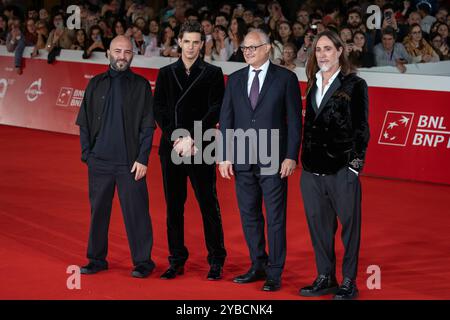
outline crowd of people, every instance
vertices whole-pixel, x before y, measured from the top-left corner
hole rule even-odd
[[[106,52],[112,39],[118,35],[125,35],[132,41],[134,54],[146,56],[179,57],[178,31],[184,21],[200,21],[206,36],[202,54],[206,62],[217,61],[245,62],[241,47],[245,35],[254,29],[261,29],[269,34],[271,46],[271,61],[290,69],[307,66],[315,36],[325,30],[336,31],[345,43],[349,59],[355,67],[394,66],[401,72],[405,72],[407,63],[423,63],[450,60],[449,46],[450,42],[449,31],[450,17],[443,1],[430,0],[394,1],[383,0],[367,1],[297,1],[296,10],[289,10],[276,1],[249,0],[224,2],[183,0],[168,0],[163,8],[151,7],[150,1],[130,0],[87,0],[73,2],[80,7],[81,26],[77,30],[67,25],[68,15],[64,6],[56,6],[48,10],[44,8],[28,8],[24,10],[14,5],[0,6],[0,45],[6,45],[8,51],[15,53],[15,67],[18,74],[22,74],[22,59],[25,46],[33,47],[31,57],[38,56],[40,50],[48,50],[48,62],[52,63],[59,54],[61,49],[82,50],[84,59],[89,59],[93,52]],[[376,4],[381,8],[382,19],[380,28],[369,28],[367,22],[371,15],[366,13],[368,6]]]

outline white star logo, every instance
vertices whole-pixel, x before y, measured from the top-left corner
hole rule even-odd
[[[402,119],[400,120],[399,121],[404,124],[405,128],[406,127],[410,119],[408,117],[402,116]]]
[[[389,138],[389,135],[386,131],[383,135],[384,138],[387,139]]]
[[[394,122],[390,122],[387,129],[392,129],[396,126],[398,126],[397,122],[395,120]]]

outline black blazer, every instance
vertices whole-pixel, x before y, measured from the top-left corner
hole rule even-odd
[[[140,134],[143,128],[155,128],[153,108],[153,99],[150,85],[147,79],[135,73],[128,69],[125,76],[127,80],[126,84],[123,108],[124,129],[126,142],[128,159],[133,162],[138,156],[140,148]],[[88,135],[88,141],[86,141],[86,146],[82,151],[81,161],[86,162],[90,151],[93,149],[97,137],[100,132],[103,121],[103,114],[106,98],[111,86],[111,80],[108,71],[95,76],[89,81],[76,121],[77,125],[85,128]]]
[[[302,105],[299,84],[296,74],[285,68],[270,63],[258,100],[255,110],[251,107],[247,89],[249,66],[235,72],[229,76],[226,89],[220,117],[220,129],[225,142],[221,149],[222,153],[219,160],[228,160],[233,162],[236,171],[247,171],[251,168],[250,155],[251,146],[246,143],[245,152],[245,161],[240,161],[237,152],[237,142],[234,146],[234,157],[230,153],[231,138],[227,138],[226,129],[241,129],[245,131],[252,129],[258,130],[267,128],[267,137],[268,155],[271,155],[272,145],[270,137],[270,130],[278,128],[277,142],[279,146],[279,165],[286,158],[297,161],[301,142],[301,115]],[[257,166],[262,167],[270,167],[270,164],[265,164],[257,155]],[[258,146],[260,146],[259,141],[262,136],[257,136]]]
[[[348,166],[358,171],[362,170],[369,138],[368,109],[368,88],[366,82],[361,78],[353,74],[345,76],[340,72],[325,95],[318,111],[315,96],[318,87],[314,84],[307,96],[306,114],[304,124],[302,155],[302,166],[307,171],[322,174],[333,174],[343,167]]]
[[[160,155],[170,155],[173,144],[171,140],[171,135],[174,130],[178,128],[183,128],[188,130],[192,138],[194,138],[194,121],[202,121],[202,126],[203,132],[208,129],[215,128],[219,120],[220,108],[222,103],[224,92],[224,77],[221,68],[208,64],[199,57],[191,68],[191,73],[186,82],[182,81],[186,78],[184,65],[181,58],[174,63],[160,69],[156,83],[154,98],[155,103],[154,108],[156,121],[162,132],[159,150]]]

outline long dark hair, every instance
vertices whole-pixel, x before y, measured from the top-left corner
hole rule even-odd
[[[245,36],[247,33],[247,26],[245,22],[242,18],[238,17],[234,18],[231,21],[234,19],[236,20],[238,27],[236,36],[237,38],[240,45],[244,40]],[[231,23],[230,24],[231,26]]]
[[[307,88],[307,94],[316,82],[316,74],[319,70],[317,59],[315,53],[317,45],[318,40],[323,37],[327,37],[334,45],[337,50],[342,49],[342,53],[339,58],[339,63],[341,71],[345,76],[351,73],[355,73],[355,69],[350,62],[345,52],[345,48],[344,44],[338,35],[338,34],[332,31],[327,30],[318,34],[315,39],[312,46],[312,50],[308,59],[306,66],[306,73],[308,81]]]

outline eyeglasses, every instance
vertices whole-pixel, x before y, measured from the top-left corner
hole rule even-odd
[[[266,43],[262,43],[262,44],[255,46],[240,46],[240,47],[243,53],[244,52],[248,50],[250,53],[254,53],[256,50],[257,49],[262,46],[268,44]]]

